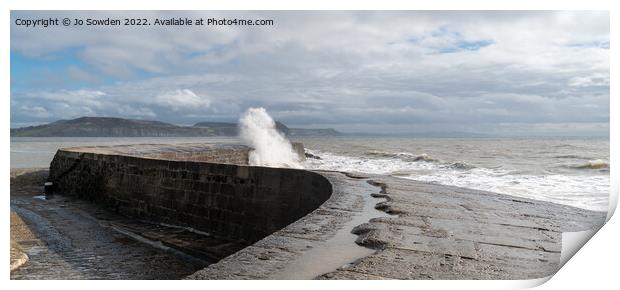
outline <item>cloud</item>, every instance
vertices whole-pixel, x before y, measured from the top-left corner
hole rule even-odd
[[[60,108],[62,103],[69,105],[72,112],[127,117],[154,118],[175,123],[190,123],[203,120],[235,120],[249,106],[263,106],[278,119],[295,126],[331,126],[343,129],[367,128],[378,131],[433,128],[444,130],[492,131],[507,128],[498,124],[541,124],[531,129],[555,128],[569,132],[576,127],[546,126],[542,124],[597,124],[609,122],[609,13],[589,11],[325,11],[223,11],[161,12],[127,11],[115,12],[47,11],[35,12],[13,11],[10,18],[23,17],[135,17],[161,18],[180,17],[274,19],[275,25],[267,27],[151,27],[147,29],[132,27],[60,27],[44,29],[24,29],[11,25],[11,52],[40,63],[14,82],[35,81],[50,59],[70,59],[65,67],[51,68],[52,72],[67,71],[72,80],[64,89],[41,83],[11,88],[11,123],[44,122],[65,116]],[[42,106],[48,109],[49,116],[31,114],[20,107]]]
[[[21,106],[20,109],[23,112],[34,117],[41,118],[45,118],[51,116],[51,115],[47,109],[41,106]]]
[[[568,85],[572,87],[580,87],[605,86],[609,86],[609,75],[599,74],[592,74],[594,75],[584,76],[579,76],[571,78]]]
[[[194,109],[205,109],[210,106],[211,102],[208,98],[204,97],[200,97],[190,90],[188,89],[182,89],[169,92],[155,97],[155,104],[165,107],[170,108],[174,111],[177,111],[185,109],[193,110]]]
[[[84,106],[92,108],[100,108],[105,100],[102,98],[106,96],[104,92],[96,90],[59,90],[61,91],[44,92],[39,92],[36,97],[50,102],[51,104],[58,103],[76,106]]]
[[[78,67],[74,66],[69,66],[67,69],[67,73],[69,77],[76,81],[89,83],[93,84],[99,82],[97,78],[97,77],[86,71]]]
[[[131,105],[125,104],[124,105],[118,106],[116,110],[116,115],[119,116],[138,118],[155,118],[157,117],[156,113],[151,110],[151,109],[144,107],[136,107]]]

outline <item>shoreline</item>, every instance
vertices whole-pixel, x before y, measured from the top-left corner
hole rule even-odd
[[[23,241],[28,241],[34,238],[33,234],[28,227],[24,222],[20,216],[12,210],[10,210],[10,272],[14,271],[28,262],[29,258],[22,248],[19,243]]]

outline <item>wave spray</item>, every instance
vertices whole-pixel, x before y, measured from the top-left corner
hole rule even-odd
[[[239,118],[239,134],[241,139],[249,146],[253,148],[249,155],[249,165],[258,166],[277,167],[302,168],[299,156],[294,150],[289,140],[281,133],[276,129],[276,125],[274,121],[264,108],[250,108]]]

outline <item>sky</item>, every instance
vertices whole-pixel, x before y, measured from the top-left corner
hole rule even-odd
[[[160,12],[152,11],[11,11],[11,128],[85,116],[104,116],[156,120],[188,126],[200,121],[235,121],[249,107],[264,107],[276,119],[292,127],[333,128],[345,132],[387,133],[466,132],[496,135],[609,135],[609,58],[610,28],[608,12],[584,11],[485,11],[215,11]],[[127,18],[168,19],[172,17],[246,19],[274,19],[272,26],[73,26],[25,27],[14,24],[17,19],[36,19],[49,17],[86,19]]]

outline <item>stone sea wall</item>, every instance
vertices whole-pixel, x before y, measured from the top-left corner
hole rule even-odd
[[[250,148],[244,147],[246,148],[223,148],[215,150],[193,151],[182,151],[180,152],[170,151],[154,153],[143,156],[150,158],[166,160],[203,162],[229,164],[244,165],[248,164]]]
[[[261,239],[293,222],[317,208],[331,196],[332,187],[329,181],[319,174],[303,170],[247,166],[247,150],[241,147],[200,145],[185,146],[132,145],[127,146],[70,148],[58,150],[50,166],[50,178],[55,193],[72,195],[101,204],[121,214],[139,219],[190,227],[252,243]]]

